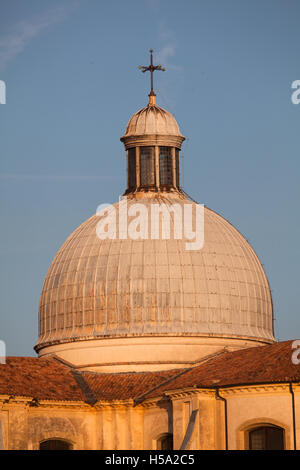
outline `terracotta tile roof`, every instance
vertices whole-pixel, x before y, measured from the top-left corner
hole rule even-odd
[[[22,396],[48,400],[84,401],[89,403],[93,403],[98,400],[121,400],[135,397],[146,392],[174,375],[174,371],[155,372],[151,373],[103,374],[74,370],[55,358],[13,357],[6,357],[6,364],[0,364],[0,395]]]
[[[168,370],[170,371],[152,372],[124,373],[108,374],[88,372],[83,372],[82,374],[97,398],[101,400],[126,399],[133,398],[140,396],[177,374],[178,370]]]
[[[300,381],[300,365],[293,364],[292,359],[292,340],[288,341],[280,342],[265,346],[254,347],[227,353],[212,359],[205,363],[195,367],[186,370],[186,372],[152,392],[148,393],[146,398],[162,395],[164,391],[186,388],[195,386],[200,387],[207,387],[211,388],[235,385],[283,382],[291,381],[295,382]]]
[[[292,340],[268,345],[231,352],[226,352],[199,365],[188,369],[175,369],[161,372],[103,373],[76,371],[68,366],[53,358],[9,357],[6,364],[0,364],[0,395],[26,396],[38,399],[83,401],[92,404],[99,400],[113,400],[134,399],[138,402],[144,399],[162,396],[166,391],[192,387],[194,386],[211,388],[235,385],[296,381],[300,381],[300,365],[292,364]]]
[[[73,375],[71,369],[54,359],[27,357],[6,357],[6,364],[0,364],[0,394],[19,396],[33,397],[37,399],[84,401],[84,396]]]

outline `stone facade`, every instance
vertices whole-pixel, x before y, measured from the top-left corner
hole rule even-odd
[[[284,449],[300,448],[300,366],[291,361],[293,341],[288,341],[271,345],[214,354],[190,368],[156,372],[106,373],[78,370],[56,358],[8,358],[7,363],[0,365],[0,445],[2,449],[39,449],[42,442],[53,439],[66,441],[72,449],[137,450],[161,449],[161,440],[168,435],[173,439],[172,448],[192,450],[211,449],[249,449],[249,432],[258,427],[267,426],[282,430]]]
[[[13,398],[1,396],[0,422],[1,426],[1,448],[17,450],[38,450],[41,442],[48,439],[60,439],[68,441],[74,450],[88,449],[121,450],[158,449],[160,437],[169,433],[173,435],[173,449],[181,449],[185,441],[187,450],[225,449],[224,402],[216,397],[215,391],[204,389],[170,391],[163,399],[147,400],[140,405],[134,406],[133,400],[123,400],[111,402],[99,402],[93,405],[78,402],[42,401],[36,406],[28,399],[20,397]],[[275,425],[284,429],[284,441],[285,449],[294,449],[294,441],[292,411],[292,399],[288,383],[283,383],[219,389],[219,394],[227,400],[228,450],[249,449],[249,430],[260,425]],[[300,410],[300,383],[293,385],[295,397],[295,408]],[[185,439],[191,414],[195,410],[195,420],[190,437]],[[297,439],[296,447],[300,449],[300,421],[298,416],[296,433]]]

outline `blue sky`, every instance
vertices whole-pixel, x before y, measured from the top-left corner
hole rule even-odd
[[[300,106],[291,103],[291,82],[300,79],[300,3],[296,0],[134,0],[109,2],[97,0],[6,0],[0,6],[0,79],[6,82],[6,105],[0,105],[1,283],[0,339],[5,340],[8,355],[34,355],[33,346],[37,340],[38,305],[44,277],[56,252],[67,237],[79,224],[93,214],[100,203],[114,203],[125,188],[125,153],[119,139],[131,115],[146,104],[150,78],[139,71],[138,65],[148,65],[150,48],[154,48],[154,61],[165,66],[167,72],[157,72],[154,84],[158,103],[174,114],[187,140],[183,145],[183,188],[195,199],[224,216],[246,236],[260,257],[270,281],[274,303],[276,337],[281,340],[300,337],[299,276],[300,255],[299,244],[299,143]]]

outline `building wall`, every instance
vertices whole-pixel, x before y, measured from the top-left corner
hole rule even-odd
[[[143,412],[143,431],[144,436],[143,441],[143,448],[147,450],[153,450],[157,449],[157,442],[160,437],[164,434],[173,433],[173,416],[172,402],[169,400],[160,400],[152,402],[147,402],[142,406]]]
[[[200,450],[205,449],[225,449],[225,402],[217,398],[216,390],[194,389],[178,390],[167,393],[164,398],[149,400],[135,406],[132,400],[108,402],[98,402],[94,406],[77,402],[37,402],[23,397],[0,397],[0,449],[25,450],[38,449],[41,441],[52,438],[64,439],[70,442],[74,449],[136,450],[143,449],[149,450],[157,449],[157,442],[161,436],[168,433],[173,434],[174,449]],[[227,400],[228,450],[248,448],[247,436],[250,429],[259,425],[272,424],[285,428],[285,449],[294,449],[294,441],[292,405],[292,396],[289,389],[289,384],[269,384],[269,385],[234,387],[219,390],[219,395]],[[300,449],[300,384],[293,384],[295,402],[297,448]]]
[[[105,403],[97,404],[96,418],[97,436],[96,449],[122,450],[133,449],[140,450],[144,448],[144,441],[143,408],[134,409],[132,399],[128,402],[123,402]]]
[[[285,432],[285,449],[294,449],[293,432],[292,397],[289,391],[288,385],[277,385],[273,386],[269,385],[265,387],[253,387],[229,390],[222,393],[228,402],[228,425],[229,449],[234,450],[248,448],[248,443],[247,434],[248,430],[262,423],[275,425],[284,428]],[[298,411],[298,423],[300,417]]]
[[[54,402],[44,403],[37,406],[31,406],[31,400],[19,398],[14,398],[3,404],[0,410],[0,419],[2,431],[2,443],[4,449],[13,450],[37,450],[41,441],[53,438],[64,439],[71,443],[74,450],[81,449],[92,449],[96,448],[98,430],[96,424],[96,412],[83,403]]]

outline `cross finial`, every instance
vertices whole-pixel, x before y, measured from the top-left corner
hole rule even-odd
[[[165,71],[165,67],[164,69],[161,65],[153,65],[153,57],[152,55],[153,51],[154,50],[150,49],[150,65],[148,66],[139,66],[139,68],[143,73],[147,71],[150,71],[151,83],[151,90],[149,96],[155,96],[155,94],[153,90],[153,73],[156,69],[157,70]]]

